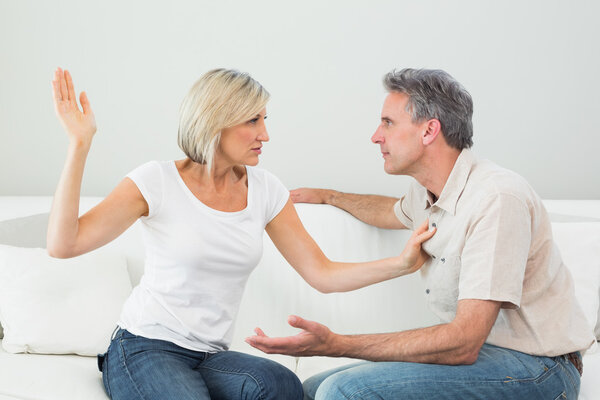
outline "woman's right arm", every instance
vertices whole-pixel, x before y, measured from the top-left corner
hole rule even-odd
[[[127,177],[97,206],[79,218],[79,199],[84,166],[96,129],[95,119],[85,92],[81,92],[80,99],[83,112],[78,107],[72,79],[68,71],[63,72],[60,68],[54,73],[53,88],[55,110],[58,117],[68,134],[69,142],[67,157],[54,197],[50,214],[47,235],[47,251],[51,256],[61,258],[73,257],[88,252],[109,242],[122,233],[141,216],[148,213],[148,205],[134,183]]]

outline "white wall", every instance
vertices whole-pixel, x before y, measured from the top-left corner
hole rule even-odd
[[[377,125],[384,93],[380,77],[394,67],[444,68],[465,85],[474,98],[475,152],[525,176],[544,198],[600,198],[598,179],[600,134],[595,124],[600,104],[599,3],[591,1],[361,1],[182,1],[158,2],[142,1],[0,0],[0,195],[52,195],[66,154],[66,137],[53,113],[50,81],[57,65],[72,70],[77,91],[87,90],[99,127],[84,176],[83,195],[106,195],[128,171],[147,160],[182,158],[175,141],[179,104],[188,89],[203,72],[215,67],[231,67],[248,71],[272,93],[267,123],[272,139],[265,147],[260,165],[276,173],[288,187],[307,186],[333,187],[347,191],[401,195],[412,178],[385,176],[378,147],[368,141]]]

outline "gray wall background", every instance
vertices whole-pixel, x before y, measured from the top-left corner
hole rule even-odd
[[[178,107],[187,90],[202,73],[217,66],[247,70],[271,92],[267,124],[272,139],[264,148],[260,165],[276,174],[290,188],[301,186],[332,187],[345,191],[402,195],[412,178],[388,176],[383,172],[379,148],[369,140],[378,123],[384,94],[380,77],[394,67],[444,68],[465,85],[474,98],[475,152],[525,176],[544,199],[600,199],[597,115],[600,108],[599,2],[589,1],[444,1],[276,1],[152,1],[0,0],[0,195],[52,195],[66,155],[67,139],[53,113],[50,81],[57,65],[71,70],[77,92],[87,90],[99,127],[86,167],[82,195],[106,195],[128,171],[149,160],[183,158],[176,144]]]

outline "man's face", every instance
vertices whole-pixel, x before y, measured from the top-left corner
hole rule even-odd
[[[412,175],[416,166],[416,162],[424,150],[422,135],[426,128],[426,122],[420,123],[413,123],[409,114],[406,110],[406,106],[408,102],[408,96],[402,93],[391,92],[386,98],[383,105],[381,117],[381,122],[371,139],[373,143],[379,144],[384,160],[384,169],[388,174],[401,175]]]

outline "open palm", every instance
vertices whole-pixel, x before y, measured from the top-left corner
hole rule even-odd
[[[78,106],[72,78],[69,71],[58,68],[55,72],[54,80],[52,81],[53,89],[53,95],[56,114],[69,136],[69,139],[78,143],[90,143],[96,130],[96,124],[94,115],[91,109],[89,101],[85,92],[81,92],[80,97],[80,101],[83,112]]]

